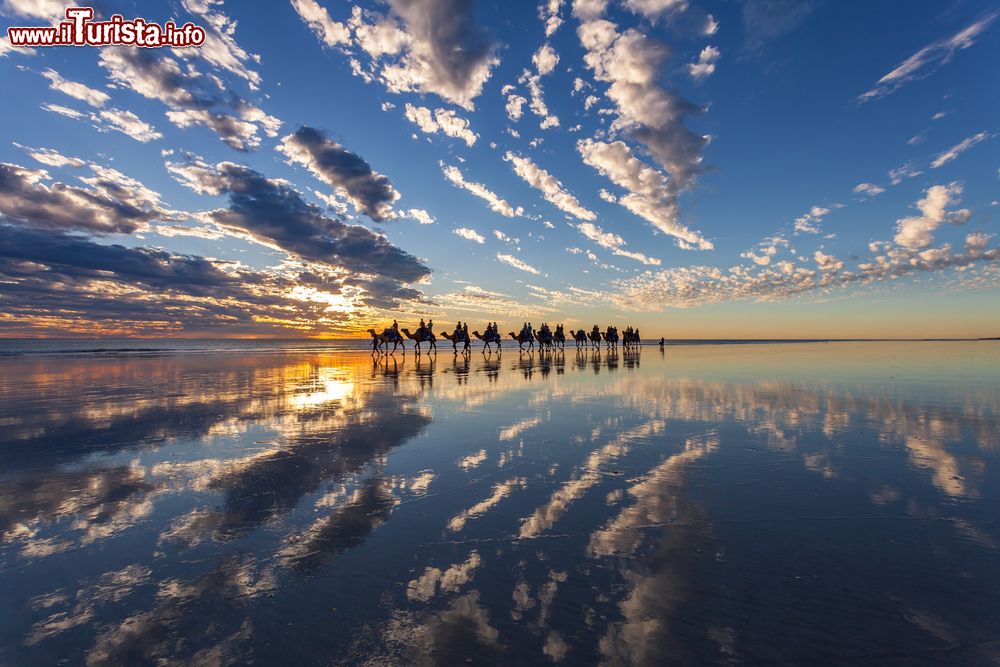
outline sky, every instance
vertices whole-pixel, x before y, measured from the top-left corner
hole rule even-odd
[[[536,2],[276,0],[268,3],[203,0],[96,2],[96,15],[194,23],[207,29],[205,45],[188,48],[80,47],[22,48],[0,40],[0,82],[6,92],[0,156],[0,337],[124,336],[348,337],[389,323],[434,319],[438,331],[465,320],[473,330],[498,320],[504,332],[531,323],[638,326],[644,338],[1000,337],[999,148],[1000,7],[987,0],[861,3],[814,0],[543,0]],[[3,26],[47,25],[62,18],[66,5],[52,0],[0,0]]]

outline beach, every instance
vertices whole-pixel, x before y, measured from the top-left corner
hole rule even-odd
[[[9,343],[0,362],[0,663],[13,665],[189,663],[222,664],[579,664],[762,663],[995,664],[1000,658],[1000,533],[995,510],[1000,499],[1000,344],[995,341],[645,345],[637,350],[547,352],[455,355],[446,343],[436,355],[373,355],[355,345],[307,341],[297,344],[103,342],[99,345]]]

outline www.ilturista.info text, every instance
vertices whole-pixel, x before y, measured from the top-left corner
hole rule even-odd
[[[205,29],[190,22],[178,27],[172,20],[161,25],[138,18],[127,20],[121,15],[116,14],[106,21],[93,21],[94,9],[89,7],[70,7],[65,10],[66,20],[50,27],[9,27],[7,31],[11,45],[17,47],[72,46],[134,46],[148,48],[168,47],[179,48],[203,45],[206,37]]]

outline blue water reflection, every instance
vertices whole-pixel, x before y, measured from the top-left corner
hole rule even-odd
[[[987,343],[863,343],[645,348],[638,352],[371,357],[361,352],[300,350],[6,357],[0,360],[0,664],[200,662],[205,664],[496,663],[846,662],[984,664],[1000,660],[1000,535],[996,522],[1000,347]]]

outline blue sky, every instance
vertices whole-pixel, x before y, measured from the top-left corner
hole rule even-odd
[[[484,321],[639,324],[647,337],[1000,336],[1000,252],[995,235],[1000,183],[997,136],[1000,12],[992,2],[851,3],[810,1],[578,0],[508,3],[414,0],[363,3],[299,0],[265,3],[183,0],[175,2],[99,3],[97,14],[193,22],[210,28],[210,42],[199,49],[53,48],[29,51],[0,44],[8,142],[0,143],[0,335],[345,335],[392,318]],[[2,0],[4,25],[46,25],[63,12],[61,3]]]

